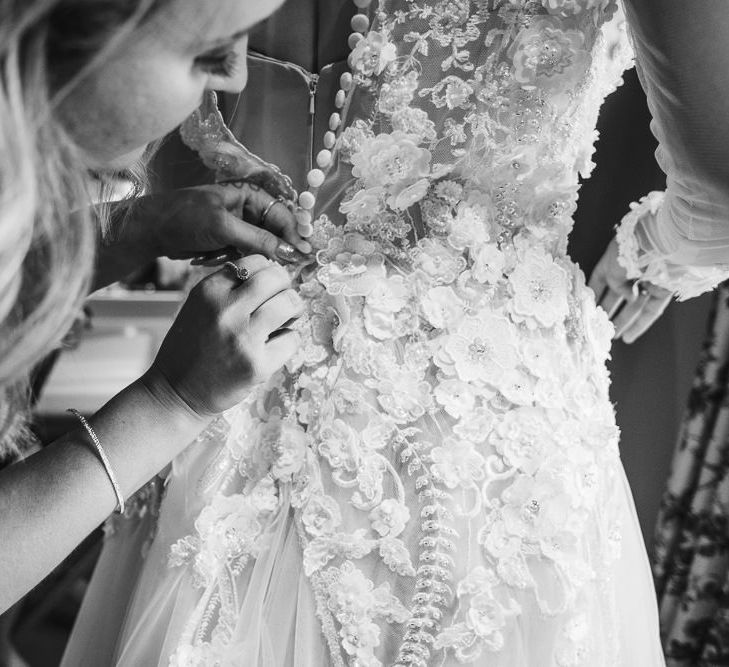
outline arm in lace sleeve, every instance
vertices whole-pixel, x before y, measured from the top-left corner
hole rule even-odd
[[[702,0],[695,2],[680,0],[625,0],[628,22],[633,36],[638,72],[647,95],[653,119],[651,127],[660,144],[656,156],[667,177],[667,190],[663,196],[654,194],[636,206],[626,218],[618,235],[623,263],[632,275],[657,283],[686,298],[711,288],[729,276],[729,38],[729,2],[725,0]]]

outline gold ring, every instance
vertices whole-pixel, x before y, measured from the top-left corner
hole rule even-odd
[[[250,276],[250,272],[244,267],[240,267],[233,262],[229,261],[224,263],[224,268],[227,268],[233,271],[237,280],[239,280],[241,284],[248,280]]]

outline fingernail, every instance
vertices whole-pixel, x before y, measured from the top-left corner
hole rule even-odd
[[[306,241],[300,241],[302,242],[298,242],[296,246],[302,253],[306,254],[310,254],[312,251],[312,247],[310,243]]]
[[[275,254],[281,260],[288,263],[294,263],[306,259],[305,255],[290,244],[282,242],[277,246]]]

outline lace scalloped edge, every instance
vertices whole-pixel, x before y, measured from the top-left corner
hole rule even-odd
[[[649,282],[673,293],[680,302],[716,288],[718,284],[729,278],[729,265],[715,266],[700,266],[672,264],[664,257],[649,249],[641,248],[635,231],[637,226],[648,216],[656,216],[665,198],[665,193],[661,191],[653,191],[636,202],[630,204],[630,212],[624,216],[616,231],[616,238],[618,245],[618,262],[625,270],[629,279],[639,281]]]

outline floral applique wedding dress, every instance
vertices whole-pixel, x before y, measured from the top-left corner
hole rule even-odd
[[[64,664],[146,666],[482,665],[491,667],[662,666],[653,588],[643,543],[621,464],[606,367],[613,328],[566,251],[581,176],[589,176],[598,109],[632,61],[622,13],[614,0],[384,0],[373,13],[373,27],[350,56],[355,85],[347,97],[330,171],[319,192],[312,238],[317,260],[300,271],[299,284],[309,310],[302,323],[303,347],[288,367],[208,430],[173,465],[159,509],[148,487],[130,518],[115,520]]]

